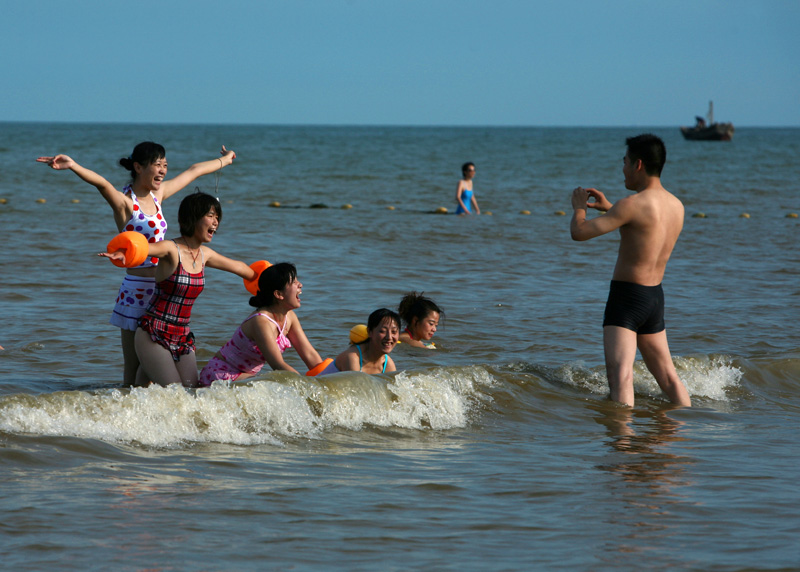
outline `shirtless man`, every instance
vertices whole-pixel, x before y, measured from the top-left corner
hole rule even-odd
[[[638,347],[645,364],[661,388],[673,403],[690,406],[690,398],[674,367],[668,345],[663,317],[664,299],[661,284],[667,263],[683,226],[684,210],[682,202],[661,186],[660,175],[667,156],[663,141],[654,135],[645,134],[626,139],[627,150],[623,166],[625,187],[636,193],[612,204],[603,193],[593,188],[575,188],[572,194],[573,215],[570,228],[573,240],[584,241],[620,229],[620,244],[604,318],[604,346],[606,367],[611,399],[629,406],[634,404],[633,365]],[[587,220],[587,207],[606,212],[600,216]]]

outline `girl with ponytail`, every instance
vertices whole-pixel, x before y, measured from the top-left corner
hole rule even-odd
[[[257,294],[250,298],[249,305],[255,309],[242,323],[231,338],[206,365],[200,374],[199,382],[200,386],[209,386],[216,380],[237,381],[256,375],[266,362],[273,370],[284,370],[300,373],[283,359],[285,349],[293,348],[309,369],[321,363],[322,359],[305,335],[295,311],[301,304],[302,283],[298,280],[295,265],[285,262],[269,266],[259,276]]]
[[[172,179],[167,180],[167,162],[164,146],[153,142],[143,142],[136,145],[131,155],[120,159],[118,164],[130,172],[131,180],[120,192],[104,177],[80,165],[67,155],[45,156],[37,158],[37,162],[45,163],[55,170],[71,170],[82,180],[97,188],[112,210],[118,232],[133,231],[143,234],[151,244],[163,241],[167,230],[167,223],[160,204],[201,176],[215,172],[232,163],[236,154],[222,146],[221,157],[195,164]],[[117,296],[115,306],[110,319],[111,324],[120,328],[124,363],[124,384],[134,385],[140,364],[136,353],[134,340],[139,318],[143,316],[155,291],[156,257],[148,257],[141,265],[128,269]]]

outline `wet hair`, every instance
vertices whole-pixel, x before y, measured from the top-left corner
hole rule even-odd
[[[368,318],[367,327],[368,332],[371,332],[380,326],[381,323],[388,318],[395,322],[399,330],[401,323],[400,316],[392,310],[385,308],[381,308],[371,313]]]
[[[469,167],[475,167],[475,164],[471,162],[467,162],[462,165],[462,174],[465,175]]]
[[[267,267],[261,274],[258,281],[258,291],[256,295],[250,298],[249,305],[253,307],[269,307],[276,303],[277,299],[274,294],[276,290],[282,290],[296,279],[297,275],[296,267],[292,264],[287,262],[283,262]]]
[[[658,137],[652,134],[643,134],[633,137],[626,138],[627,151],[629,159],[633,162],[641,160],[647,174],[651,176],[660,176],[664,165],[666,161],[666,149],[662,140]]]
[[[438,312],[440,316],[444,316],[444,311],[435,304],[431,299],[424,296],[424,291],[418,294],[415,292],[410,292],[403,297],[398,308],[398,313],[407,326],[410,326],[415,317],[419,322],[424,319],[433,312]]]
[[[129,157],[124,157],[119,160],[119,164],[130,172],[132,181],[135,181],[137,174],[134,167],[134,163],[138,163],[145,167],[150,165],[161,159],[165,158],[166,154],[163,146],[157,143],[148,141],[142,142],[135,146],[134,150]]]
[[[213,209],[216,213],[220,224],[222,220],[222,208],[220,203],[216,197],[202,192],[198,190],[194,193],[186,196],[181,202],[178,212],[178,218],[181,236],[188,237],[194,234],[197,223]]]

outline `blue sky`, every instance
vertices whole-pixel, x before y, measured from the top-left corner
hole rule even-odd
[[[715,118],[742,126],[800,126],[800,0],[624,0],[614,1],[544,0],[239,0],[209,2],[205,0],[36,0],[0,0],[1,96],[0,121],[86,121],[111,122],[400,125],[653,126],[688,124],[714,100]]]

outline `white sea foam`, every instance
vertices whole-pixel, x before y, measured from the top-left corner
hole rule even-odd
[[[678,374],[687,387],[691,396],[704,397],[720,401],[725,401],[729,400],[726,390],[740,386],[743,374],[742,370],[732,364],[732,358],[728,356],[720,356],[702,356],[680,357],[674,359]]]
[[[6,396],[0,400],[0,429],[12,432],[93,438],[114,442],[134,442],[149,446],[170,447],[189,442],[219,442],[246,445],[265,443],[279,444],[287,437],[316,438],[325,430],[336,427],[359,430],[368,425],[376,426],[442,430],[465,426],[479,385],[492,383],[491,376],[482,368],[439,369],[418,373],[401,372],[390,379],[358,373],[347,373],[312,380],[280,374],[280,380],[258,379],[239,384],[215,383],[212,387],[189,391],[179,386],[138,388],[118,390],[60,392],[35,396],[23,395]]]
[[[739,386],[743,372],[732,364],[732,358],[725,356],[693,356],[691,357],[674,357],[673,360],[680,379],[684,382],[691,397],[702,397],[720,401],[728,401],[727,389]],[[556,373],[557,377],[562,383],[598,394],[608,393],[607,379],[604,367],[588,368],[581,362],[574,362],[561,367]],[[664,396],[654,378],[647,369],[643,361],[637,360],[634,365],[634,390],[636,395],[659,397]]]

